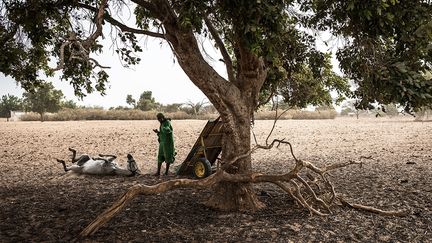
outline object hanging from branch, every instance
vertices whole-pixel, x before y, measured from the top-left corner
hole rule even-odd
[[[65,48],[69,48],[68,49],[70,53],[69,60],[76,59],[84,62],[88,62],[93,63],[94,67],[105,68],[111,68],[109,67],[100,65],[99,62],[92,58],[90,56],[91,49],[96,45],[96,39],[103,35],[103,30],[104,12],[108,5],[107,2],[109,0],[103,0],[100,5],[98,9],[97,14],[95,18],[95,23],[96,29],[87,39],[83,40],[80,39],[75,32],[71,31],[70,30],[69,35],[64,43],[60,47],[59,63],[57,67],[51,69],[51,71],[57,71],[63,69],[65,64]]]
[[[83,41],[78,38],[74,32],[70,32],[67,41],[62,44],[60,48],[60,52],[59,63],[57,67],[50,69],[53,71],[58,71],[64,68],[65,62],[65,48],[67,47],[70,52],[69,61],[73,59],[77,59],[86,62],[90,62],[97,67],[98,67],[107,69],[111,67],[100,65],[98,61],[90,57],[90,49],[93,44],[88,39]]]

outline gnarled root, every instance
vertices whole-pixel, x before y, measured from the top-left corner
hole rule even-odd
[[[282,140],[275,140],[269,145],[261,148],[270,149],[276,142],[278,147],[281,144],[289,144],[291,153],[295,161],[295,165],[293,169],[287,173],[276,175],[268,175],[260,173],[234,174],[227,173],[224,168],[234,163],[239,159],[249,155],[253,150],[247,153],[234,158],[226,163],[212,175],[202,180],[184,179],[175,179],[150,186],[144,185],[136,185],[132,187],[123,195],[109,208],[101,214],[80,233],[80,237],[85,237],[93,234],[119,212],[124,208],[126,204],[138,195],[152,195],[179,188],[191,188],[202,189],[211,187],[221,183],[223,184],[228,183],[271,183],[276,185],[291,196],[298,204],[307,209],[313,215],[318,215],[323,216],[331,213],[331,207],[337,199],[344,205],[354,208],[368,211],[388,216],[403,216],[408,213],[405,211],[385,211],[362,205],[349,203],[337,196],[333,186],[328,177],[328,172],[343,167],[354,164],[361,164],[353,161],[349,162],[336,164],[321,168],[314,165],[310,162],[297,159],[294,155],[292,147],[290,143]]]
[[[401,217],[406,216],[410,213],[409,212],[408,210],[393,210],[387,211],[368,206],[352,203],[347,202],[344,198],[340,197],[338,197],[338,199],[342,204],[342,205],[350,207],[354,209],[366,211],[374,213],[385,216],[396,216]]]

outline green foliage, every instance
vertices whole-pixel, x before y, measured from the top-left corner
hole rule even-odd
[[[102,109],[84,108],[79,108],[77,109],[63,109],[56,113],[52,114],[43,114],[44,120],[51,121],[65,121],[88,120],[156,120],[157,111],[143,111],[135,109],[114,109],[106,110]],[[205,120],[217,118],[217,115],[211,114],[202,114],[198,116],[189,115],[181,111],[176,111],[178,112],[166,113],[165,115],[175,120],[190,119],[201,119]],[[35,121],[40,120],[40,114],[32,113],[28,113],[20,117],[20,120],[25,121]]]
[[[277,115],[281,117],[278,119],[284,120],[288,119],[299,120],[307,120],[328,119],[332,119],[336,118],[337,112],[333,109],[329,109],[318,111],[306,111],[297,109],[293,109],[289,110],[286,112],[281,116],[280,116],[284,110],[280,109],[280,111],[278,108],[278,112]],[[256,120],[274,120],[275,118],[276,112],[277,111],[274,110],[270,111],[260,111],[256,112],[254,116]]]
[[[245,37],[250,41],[256,39],[256,44],[259,47],[251,47],[256,53],[264,56],[268,70],[267,78],[261,90],[260,99],[261,104],[265,103],[271,95],[278,95],[284,98],[283,102],[288,106],[293,107],[303,108],[310,104],[315,105],[332,103],[331,91],[335,91],[341,97],[349,94],[349,87],[346,79],[341,77],[332,71],[331,58],[330,54],[322,53],[315,48],[315,38],[298,28],[299,20],[297,16],[279,12],[282,5],[287,3],[275,1],[267,2],[256,1],[259,6],[257,11],[251,11],[260,17],[255,16],[259,21],[251,20],[254,22],[247,25],[252,26],[250,31],[258,29],[265,31],[266,35],[257,30],[255,37]],[[274,17],[275,13],[278,17],[273,20],[267,19],[270,16]]]
[[[399,111],[397,107],[398,106],[392,103],[391,104],[385,105],[383,110],[387,116],[392,117],[397,116],[399,115]]]
[[[354,112],[356,111],[351,108],[347,107],[343,107],[341,110],[340,115],[343,116],[347,116],[352,113],[356,113]]]
[[[185,112],[188,114],[196,116],[201,114],[204,110],[205,106],[209,103],[207,101],[203,100],[195,103],[191,101],[185,102],[181,108],[180,106],[180,110]]]
[[[180,110],[180,107],[184,104],[178,103],[174,103],[172,104],[162,105],[159,109],[163,111],[163,112],[167,112],[171,113],[172,112],[176,112]]]
[[[135,108],[136,106],[136,100],[131,96],[133,95],[128,94],[126,98],[126,103],[131,106]]]
[[[358,87],[353,97],[360,98],[359,107],[365,108],[371,103],[376,101],[383,104],[396,103],[402,104],[407,112],[422,106],[432,104],[432,80],[422,75],[432,69],[432,5],[430,1],[414,0],[409,1],[399,0],[389,1],[385,0],[375,1],[351,0],[347,1],[325,0],[311,0],[302,2],[302,10],[307,11],[312,11],[316,14],[310,19],[303,18],[303,21],[307,26],[330,31],[346,39],[345,47],[337,52],[337,56],[341,64],[341,69]]]
[[[41,121],[43,121],[43,114],[47,112],[56,112],[61,109],[61,100],[63,97],[62,91],[54,89],[54,87],[51,83],[47,82],[40,82],[40,85],[31,92],[26,92],[23,94],[24,106],[26,111],[30,111],[38,113],[41,117]]]
[[[158,105],[158,104],[152,96],[152,92],[150,91],[144,91],[140,96],[140,97],[136,104],[136,108],[137,108],[143,111],[148,111],[156,109],[156,108]]]
[[[61,100],[60,105],[62,109],[76,109],[78,107],[75,101],[71,100]]]
[[[92,20],[93,16],[87,14],[74,11],[77,1],[61,1],[50,0],[28,1],[20,1],[8,0],[0,2],[0,9],[2,16],[0,19],[0,51],[2,54],[0,57],[0,72],[13,77],[26,91],[31,92],[42,84],[39,78],[40,71],[44,71],[46,75],[51,76],[54,74],[48,65],[51,56],[57,58],[60,56],[60,47],[71,32],[74,32],[78,38],[82,38],[89,33],[84,29],[83,25],[78,25],[73,29],[70,23],[75,22]],[[90,62],[75,58],[71,58],[71,51],[65,50],[65,63],[61,77],[61,79],[69,81],[74,86],[76,96],[82,97],[96,90],[104,94],[108,77],[105,70],[95,71],[96,66]],[[91,47],[89,51],[94,52],[101,50],[101,45],[96,42]],[[95,5],[96,1],[88,1]]]
[[[243,74],[239,64],[250,54],[264,58],[268,74],[261,93],[261,101],[265,103],[271,95],[283,96],[287,105],[298,107],[310,105],[329,104],[333,101],[330,92],[358,100],[358,108],[367,108],[372,102],[401,104],[407,112],[432,104],[432,78],[424,74],[432,70],[432,5],[430,1],[418,0],[271,0],[219,0],[191,0],[171,1],[165,3],[153,5],[153,1],[138,1],[134,11],[138,28],[149,31],[157,31],[164,36],[169,28],[180,27],[169,34],[189,33],[209,37],[209,28],[204,23],[205,18],[212,23],[232,61],[234,75]],[[61,47],[72,31],[82,41],[91,34],[84,26],[93,21],[95,14],[88,10],[98,8],[98,1],[64,0],[15,1],[7,0],[0,2],[1,17],[0,22],[0,72],[15,78],[27,92],[32,92],[42,84],[38,78],[42,70],[47,75],[54,75],[48,64],[51,57],[58,59]],[[71,83],[77,96],[82,96],[95,90],[104,94],[109,75],[94,63],[71,57],[71,51],[78,45],[71,45],[71,49],[65,49],[65,62],[61,78]],[[120,27],[117,23],[116,50],[124,66],[136,65],[141,60],[135,55],[143,50],[134,32]],[[345,44],[336,54],[345,78],[333,73],[329,55],[315,49],[316,35],[309,34],[311,29],[331,32]],[[125,2],[111,2],[103,17],[115,19],[120,12],[116,8],[127,7]],[[152,99],[139,99],[136,106],[146,110],[155,108]],[[96,41],[87,48],[90,54],[101,52],[102,45]],[[352,80],[357,89],[351,94],[348,90],[347,79]],[[175,20],[162,15],[168,7],[170,13],[175,13]],[[178,45],[176,38],[170,38],[170,46]],[[82,5],[86,5],[87,10],[83,10]]]
[[[7,94],[2,96],[0,102],[0,117],[6,118],[10,118],[11,115],[9,111],[20,110],[24,107],[22,105],[22,101],[19,97],[12,95]]]

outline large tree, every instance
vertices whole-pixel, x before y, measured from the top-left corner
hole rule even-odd
[[[179,64],[190,79],[204,93],[219,112],[224,122],[223,161],[222,171],[199,185],[217,184],[208,205],[223,209],[236,210],[254,210],[264,206],[257,199],[249,182],[257,182],[298,179],[294,174],[303,167],[315,168],[297,159],[299,167],[284,176],[266,176],[252,173],[251,154],[251,126],[254,110],[275,95],[282,95],[290,105],[302,107],[308,104],[330,103],[331,96],[327,94],[332,90],[347,92],[346,79],[340,78],[331,71],[330,56],[315,49],[315,40],[321,30],[330,32],[344,45],[336,52],[343,72],[357,87],[352,98],[360,99],[359,106],[364,108],[371,102],[389,103],[393,102],[403,105],[407,111],[432,103],[432,81],[424,77],[423,73],[431,69],[432,53],[432,7],[430,1],[422,0],[165,0],[102,0],[98,1],[82,0],[46,0],[32,1],[4,0],[1,5],[0,40],[0,71],[15,78],[26,89],[30,90],[39,84],[37,77],[42,69],[48,76],[61,69],[63,79],[68,81],[74,86],[77,96],[93,90],[104,91],[108,76],[103,66],[91,54],[103,50],[99,40],[111,25],[117,32],[115,39],[118,53],[126,65],[136,64],[140,59],[133,54],[142,50],[136,35],[144,35],[165,41],[172,50]],[[209,38],[218,49],[226,68],[226,77],[217,72],[207,61],[199,43],[199,38]],[[136,17],[136,25],[127,25],[120,21],[120,15],[123,8],[133,9]],[[193,185],[188,180],[169,184],[168,188]],[[58,62],[56,67],[49,67],[49,60],[55,56]],[[291,194],[303,205],[316,212],[297,195]],[[86,29],[87,23],[94,23],[94,28]],[[276,184],[282,188],[292,192],[282,184]]]
[[[56,112],[62,108],[61,103],[63,96],[62,90],[56,90],[51,83],[47,82],[41,82],[35,89],[30,92],[23,92],[23,100],[26,111],[30,111],[38,113],[42,122],[44,121],[44,114],[47,112]]]
[[[144,91],[140,96],[140,97],[136,103],[135,109],[136,108],[137,108],[143,111],[147,111],[154,110],[158,105],[158,104],[152,96],[152,91]]]
[[[6,117],[8,122],[11,115],[11,111],[17,110],[21,110],[22,108],[22,99],[16,96],[7,94],[2,96],[0,102],[0,117]]]

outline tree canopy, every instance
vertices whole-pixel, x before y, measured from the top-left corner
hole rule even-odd
[[[432,69],[432,5],[431,0],[191,0],[25,0],[3,0],[0,6],[0,72],[11,76],[32,95],[42,83],[38,77],[43,74],[50,76],[61,69],[61,78],[72,84],[78,97],[95,90],[104,93],[108,79],[108,70],[94,55],[104,50],[100,38],[111,36],[113,47],[126,67],[140,62],[138,55],[142,50],[139,35],[159,39],[170,47],[179,65],[194,84],[204,93],[220,114],[223,124],[222,161],[219,171],[202,182],[181,179],[158,185],[159,192],[180,187],[203,188],[213,186],[213,191],[207,205],[224,210],[255,210],[265,206],[257,198],[251,183],[271,182],[280,187],[313,213],[323,215],[303,198],[298,185],[310,185],[298,175],[303,168],[323,179],[335,199],[334,188],[325,176],[325,171],[345,165],[330,166],[321,170],[308,162],[295,158],[290,143],[282,139],[261,145],[257,144],[254,148],[270,148],[281,143],[289,145],[296,165],[292,171],[282,175],[252,174],[251,123],[255,109],[277,95],[283,97],[289,106],[303,107],[309,104],[326,105],[332,101],[329,93],[333,91],[359,101],[357,107],[366,107],[371,103],[400,104],[408,111],[432,104],[432,79],[425,74]],[[333,72],[330,53],[325,53],[315,46],[321,32],[329,32],[339,44],[337,54],[343,77]],[[209,39],[219,51],[226,68],[226,75],[217,72],[209,62],[201,44],[204,38]],[[139,186],[131,188],[109,214],[117,211],[131,195],[148,194],[148,187]],[[87,236],[109,219],[103,215],[82,232]],[[135,25],[121,21],[123,11],[134,12]],[[329,211],[327,203],[316,197],[311,188],[311,197]],[[348,80],[356,87],[352,94],[347,84]]]
[[[145,1],[139,0],[127,1],[51,0],[29,1],[7,0],[1,2],[0,40],[2,55],[0,59],[0,71],[15,78],[27,91],[38,85],[41,71],[50,76],[57,70],[62,70],[61,78],[70,82],[79,96],[94,90],[105,92],[108,74],[91,53],[103,51],[99,40],[109,26],[114,27],[116,50],[125,65],[132,65],[141,61],[135,54],[143,50],[136,36],[144,35],[167,40],[177,58],[183,58],[178,51],[179,39],[175,36],[177,32],[193,33],[192,37],[201,38],[209,37],[220,51],[227,69],[227,80],[235,85],[244,85],[241,80],[248,71],[243,68],[254,63],[244,63],[246,54],[264,58],[266,71],[264,84],[260,85],[261,101],[265,101],[269,95],[280,94],[295,105],[300,106],[311,103],[329,103],[328,91],[333,89],[348,95],[346,82],[332,72],[328,54],[318,51],[315,47],[316,31],[329,31],[343,43],[337,54],[343,74],[358,87],[352,96],[360,100],[359,106],[366,107],[370,102],[398,103],[409,109],[429,105],[432,100],[432,81],[422,74],[431,70],[432,48],[432,9],[430,0],[385,0],[373,1],[351,0],[347,1],[325,0],[220,1],[210,0],[206,1],[190,0],[179,1],[161,0]],[[126,8],[134,11],[136,23],[131,26],[121,22],[119,17]],[[90,21],[96,25],[91,29],[85,27]],[[50,66],[53,60],[58,62],[57,68]],[[212,103],[219,103],[211,98]],[[314,34],[307,30],[315,30]]]
[[[144,91],[140,96],[140,97],[136,103],[136,108],[137,108],[143,111],[148,111],[152,110],[156,108],[158,104],[157,103],[152,95],[152,91]]]
[[[22,99],[16,96],[7,94],[8,95],[3,95],[0,100],[0,117],[4,117],[8,119],[11,117],[11,111],[16,110],[21,110],[22,108]]]
[[[27,92],[23,93],[24,106],[27,111],[31,111],[40,114],[41,120],[42,122],[44,113],[49,112],[55,112],[61,109],[62,105],[61,101],[63,97],[62,91],[56,90],[52,84],[47,82],[42,82],[31,92]]]

